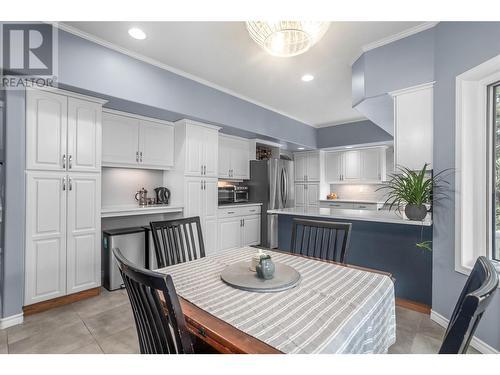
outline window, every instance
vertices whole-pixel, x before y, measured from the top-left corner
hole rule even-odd
[[[492,85],[490,89],[490,97],[491,121],[493,133],[493,137],[492,138],[494,143],[493,148],[493,183],[494,181],[493,193],[494,199],[492,199],[493,216],[494,218],[493,223],[495,236],[493,236],[492,257],[499,262],[500,258],[500,82],[495,85]]]

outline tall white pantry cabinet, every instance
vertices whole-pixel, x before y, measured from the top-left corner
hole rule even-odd
[[[61,90],[51,89],[38,90],[26,89],[26,232],[25,255],[25,306],[43,301],[97,287],[101,285],[100,270],[101,145],[101,122],[102,106],[105,101]]]

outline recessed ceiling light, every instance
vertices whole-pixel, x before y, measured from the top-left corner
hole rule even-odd
[[[345,146],[346,150],[347,149],[353,148],[353,146]]]
[[[129,28],[128,32],[130,36],[136,39],[141,40],[145,39],[146,38],[146,34],[141,29],[134,27],[130,29]]]
[[[302,81],[307,82],[309,82],[313,80],[314,78],[314,76],[310,74],[306,74],[301,77]]]
[[[298,147],[298,150],[304,150],[304,147]]]

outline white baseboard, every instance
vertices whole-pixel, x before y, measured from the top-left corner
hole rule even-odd
[[[486,354],[499,354],[500,352],[475,336],[471,340],[470,345],[481,353]],[[447,328],[449,321],[448,319],[433,310],[431,310],[430,318],[435,322],[445,328]]]
[[[0,318],[0,329],[4,329],[23,323],[23,313],[22,313],[14,315],[3,318]]]

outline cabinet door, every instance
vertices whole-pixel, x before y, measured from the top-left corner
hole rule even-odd
[[[340,181],[342,172],[342,152],[327,152],[325,156],[325,174],[326,182],[336,182]]]
[[[139,120],[129,117],[107,113],[103,113],[102,132],[102,161],[103,165],[110,165],[138,167],[139,138]]]
[[[203,235],[207,254],[215,252],[217,249],[217,223],[218,201],[218,195],[217,178],[203,178],[202,203],[203,208],[202,211],[202,222],[204,222]]]
[[[374,148],[372,149],[366,149],[360,151],[361,159],[361,179],[363,180],[380,181],[381,179],[381,148]]]
[[[306,205],[306,185],[304,184],[295,184],[295,206],[302,207]]]
[[[236,179],[250,179],[249,165],[250,161],[249,150],[249,146],[248,142],[244,140],[233,140],[233,149],[231,165],[232,171],[232,177]]]
[[[295,153],[294,156],[294,167],[295,181],[305,181],[306,171],[306,154],[304,153]]]
[[[25,306],[58,297],[66,294],[66,216],[67,206],[65,184],[66,173],[62,172],[27,172],[26,177],[26,234],[25,257]]]
[[[343,157],[344,163],[344,167],[343,180],[359,180],[361,177],[361,171],[360,150],[349,151],[345,152]]]
[[[203,189],[203,180],[198,177],[187,177],[185,180],[184,215],[186,217],[198,216],[202,217],[203,215],[202,191]]]
[[[68,131],[67,162],[68,170],[73,171],[99,172],[101,167],[101,153],[102,149],[101,140],[101,122],[102,108],[100,104],[83,100],[72,98],[68,98]]]
[[[205,218],[202,223],[202,227],[204,242],[205,250],[207,255],[216,253],[218,249],[217,244],[217,238],[218,240],[217,231],[217,218]]]
[[[218,249],[219,251],[238,248],[241,247],[242,240],[241,237],[242,226],[241,225],[242,221],[242,217],[232,217],[230,218],[222,219],[218,221],[217,229],[218,237]]]
[[[242,246],[258,245],[260,242],[260,237],[261,219],[260,215],[254,215],[250,216],[245,216],[243,219],[243,227]]]
[[[232,146],[231,139],[226,137],[221,136],[219,138],[218,161],[218,176],[221,178],[230,178],[231,160]]]
[[[185,150],[186,154],[185,175],[201,176],[203,171],[203,159],[204,127],[190,124],[189,123],[186,127]]]
[[[319,206],[319,184],[307,184],[306,189],[306,204],[309,208],[309,206],[316,207],[314,206]]]
[[[204,176],[211,177],[218,177],[218,145],[219,135],[217,130],[207,128],[203,128],[203,158],[204,172]]]
[[[67,97],[49,92],[45,91],[31,90],[26,90],[26,168],[29,170],[65,170],[66,162],[62,159],[67,157]]]
[[[166,169],[173,167],[174,161],[174,129],[171,125],[141,120],[139,130],[139,143],[140,161],[139,166],[144,167]]]
[[[67,190],[68,197],[67,220],[67,295],[84,290],[100,286],[101,259],[100,202],[100,176],[96,174],[73,173],[68,175]]]
[[[320,180],[320,159],[319,152],[315,151],[316,152],[311,152],[307,153],[306,162],[306,172],[307,180],[308,182],[312,181],[316,181],[315,182]]]

